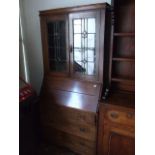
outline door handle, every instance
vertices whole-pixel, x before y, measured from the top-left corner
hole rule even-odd
[[[71,44],[69,49],[70,53],[72,53],[73,49],[73,46]]]

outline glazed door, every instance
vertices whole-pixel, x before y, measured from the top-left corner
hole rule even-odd
[[[86,80],[95,81],[93,80],[97,81],[98,79],[98,71],[99,65],[98,61],[99,57],[99,38],[100,20],[100,15],[99,11],[92,11],[88,12],[81,12],[69,14],[69,24],[70,44],[70,55],[71,63],[70,68],[71,72],[71,76],[74,77]]]
[[[47,39],[45,40],[46,44],[46,48],[45,53],[47,60],[45,61],[46,65],[46,71],[50,72],[52,74],[67,75],[69,72],[69,63],[68,46],[68,19],[67,15],[56,15],[58,16],[53,15],[52,16],[48,16],[46,17],[45,26],[45,35],[47,36],[43,37]]]

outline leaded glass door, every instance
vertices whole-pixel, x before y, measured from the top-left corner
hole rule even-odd
[[[97,80],[98,76],[98,66],[99,48],[99,39],[98,41],[99,35],[99,12],[95,11],[91,11],[93,12],[78,13],[74,13],[69,15],[70,19],[69,21],[70,31],[70,42],[71,62],[71,73],[73,77],[78,77],[84,79],[93,80]]]
[[[68,74],[69,72],[69,56],[67,48],[68,42],[68,23],[67,16],[59,15],[60,16],[56,16],[48,17],[47,20],[46,25],[47,23],[46,29],[47,27],[47,37],[48,63],[49,68],[50,72],[57,74]]]

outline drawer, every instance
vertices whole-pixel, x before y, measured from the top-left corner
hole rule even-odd
[[[105,110],[105,119],[106,119],[111,122],[116,123],[122,124],[123,125],[134,126],[135,124],[135,117],[134,110],[130,110],[116,108],[112,107],[113,108],[109,108]]]
[[[49,126],[47,127],[48,126],[44,127],[44,140],[45,140],[49,143],[54,143],[61,146],[66,147],[76,153],[82,155],[95,155],[96,153],[96,142],[92,142],[82,138],[75,136],[66,133],[50,127]]]
[[[48,104],[48,106],[46,102],[46,105],[41,105],[40,111],[41,115],[41,119],[43,119],[43,121],[47,121],[48,122],[53,120],[54,119],[58,121],[63,121],[67,122],[80,124],[84,124],[92,126],[95,126],[96,124],[96,113],[89,112],[85,111],[77,110],[79,109],[70,108],[54,104]]]
[[[90,126],[82,124],[78,124],[66,122],[63,120],[59,121],[55,119],[54,121],[54,119],[52,120],[48,123],[44,122],[45,127],[47,125],[51,127],[67,133],[70,134],[83,138],[88,140],[93,141],[95,142],[96,140],[96,131],[97,133],[96,129],[97,130],[95,126]]]

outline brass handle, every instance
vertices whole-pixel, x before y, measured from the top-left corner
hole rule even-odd
[[[81,133],[82,132],[85,132],[86,131],[85,128],[80,128]]]
[[[119,115],[117,114],[119,113],[113,112],[110,114],[111,117],[116,119],[116,117],[117,119]]]
[[[82,142],[80,142],[80,145],[84,146],[86,145]]]
[[[134,117],[133,116],[133,113],[129,113],[131,112],[127,113],[127,117],[130,118]]]

